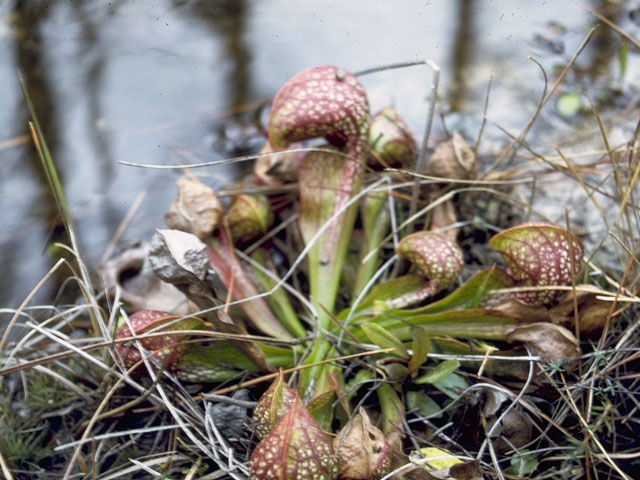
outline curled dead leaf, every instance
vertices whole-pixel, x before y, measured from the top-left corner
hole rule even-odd
[[[587,292],[577,290],[568,292],[566,296],[562,302],[552,308],[549,313],[553,322],[571,329],[575,329],[576,319],[574,312],[575,304],[578,308],[578,313],[577,320],[580,333],[590,334],[600,331],[606,323],[611,311],[611,302],[597,299],[595,293]]]
[[[366,411],[360,409],[349,421],[338,434],[333,443],[338,465],[339,478],[357,480],[378,479],[389,471],[391,460],[390,447],[382,431],[372,425]]]
[[[273,222],[274,216],[267,198],[262,195],[251,195],[241,194],[233,197],[232,201],[225,216],[226,221],[232,238],[234,243],[241,244],[250,241],[267,233],[269,228]]]
[[[526,414],[522,412],[518,406],[507,411],[503,414],[504,409],[512,400],[504,392],[489,388],[483,388],[482,393],[484,403],[482,407],[482,413],[487,421],[487,431],[494,429],[491,440],[497,452],[502,453],[525,445],[531,440],[532,428],[532,424],[530,419]],[[501,423],[493,429],[495,424],[499,421]]]
[[[506,314],[511,317],[524,323],[551,322],[551,316],[549,310],[543,306],[532,305],[524,302],[512,296],[504,296],[499,304],[490,306],[492,310],[496,310]]]
[[[434,176],[454,179],[467,180],[475,178],[477,170],[476,159],[475,154],[466,141],[458,132],[454,132],[452,138],[437,146],[433,154],[430,159],[430,166],[429,173]]]
[[[417,158],[417,146],[408,126],[393,107],[389,106],[384,108],[372,118],[368,136],[368,143],[372,156],[367,163],[372,167],[377,169],[381,167],[410,168],[414,165]]]
[[[202,239],[207,238],[218,224],[222,215],[222,206],[213,189],[198,180],[180,176],[178,180],[178,195],[165,215],[166,224],[171,228],[191,233]]]
[[[560,364],[562,363],[569,372],[575,366],[568,362],[580,356],[581,352],[578,342],[574,335],[566,328],[550,323],[534,323],[529,325],[516,326],[507,334],[506,338],[508,342],[520,341],[526,344],[533,355],[539,355],[544,362]]]
[[[181,315],[189,313],[187,297],[175,287],[160,280],[147,265],[147,257],[149,250],[149,243],[143,242],[127,247],[98,267],[96,274],[102,288],[111,293],[116,286],[121,288],[121,300],[128,311],[149,310],[153,309],[172,312]]]

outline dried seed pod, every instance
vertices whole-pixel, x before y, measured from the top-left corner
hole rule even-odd
[[[255,427],[257,436],[261,439],[265,437],[294,403],[296,392],[286,384],[281,369],[278,376],[275,380],[259,399],[253,413],[252,421]]]
[[[455,242],[459,232],[460,227],[450,227],[457,223],[457,216],[454,204],[450,199],[446,201],[438,204],[434,207],[433,212],[430,229],[436,231],[441,230],[441,233],[450,239],[450,240]]]
[[[170,228],[184,231],[195,235],[202,240],[207,239],[219,222],[222,215],[222,206],[213,189],[196,179],[181,176],[178,180],[178,195],[165,215],[165,221]]]
[[[388,473],[391,463],[391,454],[389,445],[382,431],[372,424],[366,412],[362,409],[354,415],[338,434],[333,443],[337,458],[339,475],[340,479],[359,480],[377,479]]]
[[[366,92],[355,76],[340,68],[333,66],[326,65],[310,67],[300,72],[285,83],[273,101],[268,127],[270,143],[277,148],[285,148],[292,142],[321,137],[325,138],[334,146],[345,149],[348,154],[357,158],[363,150],[370,121],[370,114]]]
[[[375,115],[372,119],[368,137],[368,143],[374,157],[370,162],[374,167],[381,161],[384,167],[410,167],[414,165],[418,155],[416,143],[408,127],[397,112],[392,107],[388,106],[383,109]]]
[[[250,241],[266,233],[273,222],[274,216],[267,198],[262,195],[247,195],[241,194],[234,197],[225,216],[230,233],[234,243],[242,243]]]
[[[169,371],[178,363],[184,353],[185,347],[179,343],[185,339],[185,335],[170,335],[144,337],[139,340],[142,347],[151,352],[154,358]],[[132,328],[136,335],[141,335],[150,330],[181,317],[180,316],[165,312],[154,310],[142,310],[132,314],[129,318]],[[134,342],[116,343],[116,349],[123,358],[127,368],[131,367],[142,359],[141,353]],[[116,339],[131,337],[133,333],[126,323],[121,326],[116,335]],[[139,376],[145,373],[146,369],[143,365],[137,369],[132,373]],[[180,329],[179,323],[168,327],[171,331]]]
[[[506,230],[493,236],[489,242],[491,247],[502,255],[508,267],[507,273],[515,279],[520,286],[564,286],[570,284],[572,278],[580,271],[584,247],[578,237],[563,228],[553,225],[533,223],[525,223]],[[562,294],[561,290],[550,289],[541,291],[521,292],[517,293],[516,297],[527,303],[535,305],[548,305],[558,298]]]
[[[477,171],[476,158],[475,154],[466,141],[458,132],[454,132],[453,137],[437,146],[429,161],[429,172],[431,175],[443,178],[460,179],[474,179]]]
[[[250,461],[250,474],[252,480],[279,480],[302,479],[333,480],[337,478],[337,465],[330,438],[319,426],[307,411],[296,393],[293,404],[266,437],[260,441],[252,453]]]

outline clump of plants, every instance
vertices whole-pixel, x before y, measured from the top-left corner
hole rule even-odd
[[[583,346],[616,320],[607,292],[589,283],[589,254],[570,223],[527,222],[502,226],[491,235],[482,258],[468,247],[478,228],[459,207],[474,202],[474,188],[454,193],[458,181],[472,184],[482,170],[474,150],[458,132],[436,146],[428,172],[415,172],[419,151],[411,130],[391,106],[372,116],[366,92],[356,76],[341,68],[326,65],[308,68],[287,81],[273,100],[267,126],[268,138],[251,174],[228,202],[191,172],[177,181],[178,195],[166,214],[167,228],[158,230],[150,242],[148,260],[156,278],[172,286],[185,307],[170,312],[144,307],[134,301],[125,304],[102,334],[112,338],[103,362],[110,366],[111,386],[82,438],[110,415],[129,415],[145,401],[142,415],[158,409],[168,412],[165,420],[177,426],[176,447],[199,459],[189,467],[193,473],[219,469],[231,478],[288,479],[481,478],[507,471],[513,475],[532,475],[543,460],[526,456],[540,442],[557,442],[548,413],[534,404],[558,402],[557,382],[569,383],[570,374],[583,370]],[[132,389],[144,397],[107,408],[109,399]],[[421,200],[419,213],[410,216],[407,199],[414,193]],[[76,448],[69,465],[77,463],[82,446]],[[410,189],[405,180],[423,178]],[[508,195],[504,187],[496,195]]]
[[[128,364],[140,358],[140,346],[162,367],[185,381],[204,383],[230,381],[244,370],[265,374],[281,369],[276,382],[260,396],[252,421],[259,441],[252,450],[249,475],[256,480],[271,478],[379,478],[407,463],[407,411],[423,408],[430,397],[429,388],[445,390],[441,383],[458,379],[459,384],[448,389],[459,395],[474,384],[456,372],[464,366],[457,360],[438,361],[429,354],[455,355],[464,350],[486,356],[484,371],[505,375],[505,368],[489,354],[535,356],[544,364],[551,363],[569,371],[581,353],[575,333],[576,319],[585,313],[579,306],[564,318],[552,312],[561,296],[574,291],[583,268],[584,247],[577,236],[562,226],[527,222],[494,235],[489,245],[504,258],[504,264],[489,265],[465,280],[465,254],[447,225],[427,215],[414,222],[414,234],[405,226],[392,230],[390,216],[401,214],[403,206],[393,202],[393,176],[383,173],[371,174],[379,165],[412,168],[418,155],[415,140],[397,112],[388,107],[372,119],[366,93],[356,77],[339,67],[312,67],[291,78],[274,98],[268,123],[267,154],[257,160],[255,178],[224,208],[213,190],[193,178],[180,180],[178,197],[166,218],[170,230],[159,231],[152,241],[150,260],[158,277],[177,286],[193,304],[191,315],[203,321],[192,337],[212,331],[234,335],[206,346],[184,342],[183,320],[175,315],[139,312],[131,318],[139,336],[154,328],[160,336],[145,339],[125,355]],[[430,188],[429,195],[443,195],[448,181],[473,178],[477,169],[474,153],[460,135],[438,150],[433,167],[449,173]],[[529,435],[507,439],[498,434],[491,443],[509,442],[514,449],[530,441]],[[271,186],[267,196],[251,194],[251,184]],[[514,421],[530,433],[530,417],[523,413]],[[277,188],[293,184],[295,193],[284,200]],[[365,400],[368,382],[378,401]],[[269,233],[291,218],[296,219],[275,235]],[[362,355],[356,366],[345,363],[351,355]],[[130,327],[125,324],[116,338],[131,335]],[[212,274],[222,284],[217,292],[209,278]],[[173,317],[178,321],[171,327],[158,328]],[[479,474],[479,463],[463,463]],[[295,372],[286,384],[283,369]],[[277,340],[291,343],[290,347],[274,346]],[[251,333],[267,336],[253,341]],[[528,381],[540,380],[539,370]],[[454,201],[447,208],[456,216]]]

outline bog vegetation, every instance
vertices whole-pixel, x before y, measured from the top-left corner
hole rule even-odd
[[[264,150],[252,156],[253,173],[230,188],[231,198],[221,197],[192,169],[184,169],[173,205],[167,206],[166,222],[144,246],[121,251],[92,276],[79,256],[73,225],[37,120],[32,125],[33,139],[66,220],[70,257],[53,268],[68,268],[83,300],[77,304],[36,307],[25,301],[2,338],[0,464],[5,478],[171,478],[298,479],[632,478],[638,450],[636,380],[637,355],[636,306],[638,215],[635,186],[640,168],[637,158],[637,127],[621,145],[609,144],[605,122],[593,111],[605,148],[588,156],[540,153],[525,137],[538,112],[518,138],[508,139],[500,152],[481,151],[481,141],[455,132],[435,145],[428,142],[434,107],[420,149],[412,130],[391,106],[371,115],[366,92],[356,76],[341,68],[326,65],[307,68],[287,81],[272,102]],[[580,188],[585,200],[582,212],[561,205],[563,222],[551,223],[530,200],[552,174],[562,176],[565,188]],[[539,107],[543,108],[563,79],[564,72],[554,80]],[[27,326],[28,334],[13,342],[8,334],[17,325]],[[586,210],[595,212],[588,223],[581,217]]]

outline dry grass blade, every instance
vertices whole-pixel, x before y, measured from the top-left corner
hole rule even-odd
[[[13,476],[2,454],[2,452],[0,452],[0,468],[6,480],[13,480]]]
[[[628,480],[632,480],[632,478],[622,471],[619,466],[615,463],[601,443],[597,436],[592,431],[592,426],[587,423],[575,402],[571,394],[563,394],[563,390],[557,390],[565,399],[575,415],[584,428],[585,436],[594,442],[613,470],[620,474],[623,479]],[[564,376],[562,376],[563,382],[565,381]],[[565,386],[566,388],[566,381]]]
[[[18,308],[8,324],[0,340],[0,355],[3,352],[9,338],[10,333],[21,313],[29,303],[42,286],[65,261],[64,259],[60,259],[35,286]],[[1,376],[0,378],[0,387],[2,383]]]
[[[570,60],[560,73],[549,91],[542,98],[535,112],[531,117],[519,135],[491,166],[489,171],[493,170],[507,157],[513,153],[515,155],[516,148],[522,143],[538,117],[539,113],[564,80],[565,76],[571,69],[580,54],[591,40],[598,27],[593,27],[588,33]]]
[[[635,47],[640,49],[640,42],[631,35],[626,32],[621,28],[613,22],[605,17],[597,11],[585,5],[583,8],[589,12],[618,33],[635,46]]]
[[[88,311],[95,332],[102,332],[102,323],[95,313],[98,309],[98,304],[92,286],[88,269],[80,253],[79,241],[68,204],[54,163],[46,143],[26,86],[21,75],[20,80],[25,99],[33,121],[29,123],[32,139],[42,163],[45,173],[65,226],[75,258],[79,260],[78,264],[82,281],[80,285],[87,302],[95,308]]]

